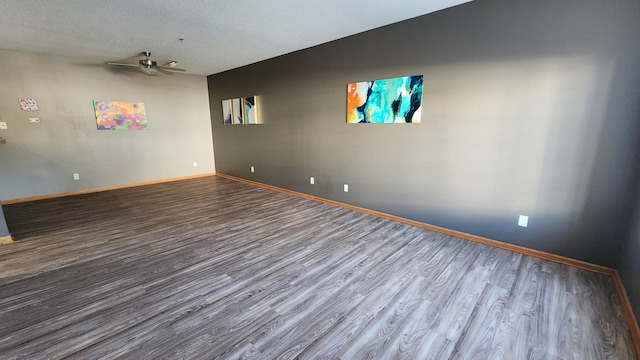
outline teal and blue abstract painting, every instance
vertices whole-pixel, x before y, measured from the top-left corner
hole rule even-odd
[[[348,84],[347,107],[347,123],[420,123],[421,115],[423,80],[423,75],[418,75],[353,83]]]
[[[222,100],[223,117],[224,123],[225,124],[232,124],[233,117],[231,99],[227,99],[229,100]]]
[[[242,105],[242,99],[240,98],[235,98],[230,100],[232,100],[232,109],[233,117],[232,124],[243,124],[244,122],[244,109]]]
[[[243,99],[245,107],[245,123],[248,124],[256,124],[258,123],[256,111],[256,106],[255,97],[251,96],[253,97],[244,97]]]

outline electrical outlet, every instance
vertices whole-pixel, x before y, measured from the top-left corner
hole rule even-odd
[[[314,177],[310,177],[310,184],[313,184],[311,185],[315,184],[315,181]]]
[[[198,163],[197,162],[193,162],[193,167],[197,167],[198,165]]]
[[[80,178],[79,173],[74,173],[73,175],[73,179],[75,180],[79,180]]]
[[[6,122],[0,122],[0,129],[4,130],[8,129],[7,124]]]
[[[349,186],[348,184],[344,184],[343,188],[344,192],[348,192],[349,190]]]
[[[255,173],[255,169],[254,166],[251,166],[250,169],[252,173]]]
[[[30,116],[29,121],[29,123],[39,123],[40,121],[40,119],[38,118],[31,118]]]
[[[523,227],[527,227],[528,225],[528,216],[522,215],[520,215],[519,218],[518,222],[518,226]]]

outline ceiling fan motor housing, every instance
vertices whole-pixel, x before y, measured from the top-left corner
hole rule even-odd
[[[139,60],[140,65],[148,67],[155,67],[157,66],[157,62],[147,58],[148,59],[143,59]]]

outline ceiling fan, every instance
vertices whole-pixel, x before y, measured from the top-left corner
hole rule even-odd
[[[175,61],[170,61],[166,64],[169,66],[158,66],[156,61],[150,59],[151,53],[147,51],[145,51],[140,54],[146,57],[144,59],[140,59],[137,64],[128,63],[112,62],[107,62],[108,65],[121,66],[135,67],[145,74],[150,76],[154,75],[158,72],[169,75],[173,75],[172,71],[177,71],[186,72],[186,70],[184,69],[173,67],[178,63]]]

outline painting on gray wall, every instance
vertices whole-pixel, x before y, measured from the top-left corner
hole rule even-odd
[[[244,122],[244,116],[243,112],[242,99],[240,98],[234,98],[236,99],[232,99],[232,109],[233,119],[232,124],[243,124]]]
[[[226,100],[222,100],[222,107],[224,124],[232,124],[233,117],[231,101],[230,99]]]
[[[255,100],[256,98],[252,96],[253,97],[247,97],[243,98],[245,119],[245,123],[250,124],[257,124],[257,118],[256,109],[257,111]]]
[[[94,100],[94,107],[97,125],[98,130],[147,130],[147,122],[146,111],[144,103],[116,101],[100,101]]]
[[[421,117],[422,94],[423,86],[423,75],[415,75],[395,78],[349,83],[347,89],[347,123],[420,123]]]
[[[19,99],[20,109],[23,111],[36,111],[38,110],[38,106],[36,100],[32,98],[21,98]]]
[[[222,100],[223,122],[225,125],[246,124],[258,124],[257,105],[257,96],[251,96],[249,97],[245,97]]]

